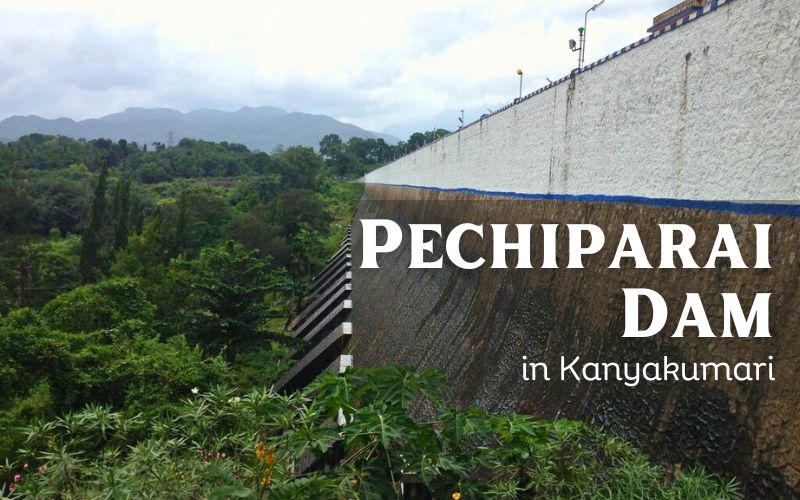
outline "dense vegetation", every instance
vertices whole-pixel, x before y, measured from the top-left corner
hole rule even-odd
[[[395,145],[388,144],[382,139],[365,139],[354,137],[345,143],[335,134],[326,135],[321,141],[319,151],[334,174],[344,177],[351,175],[360,175],[434,141],[448,134],[446,129],[436,129],[425,133],[417,132],[413,133],[406,141],[402,141]]]
[[[37,419],[52,419],[90,405],[105,405],[126,415],[156,416],[168,411],[195,386],[205,389],[218,385],[248,388],[271,382],[285,367],[282,358],[285,322],[303,302],[312,272],[319,269],[346,230],[360,194],[360,184],[334,180],[321,157],[309,148],[295,147],[269,154],[249,151],[240,145],[185,140],[171,149],[158,145],[149,149],[125,142],[89,141],[34,135],[0,146],[0,344],[2,391],[0,402],[0,461],[16,459],[26,440],[19,427]]]
[[[265,389],[287,368],[285,324],[306,300],[310,278],[337,246],[354,213],[361,187],[347,179],[378,166],[397,153],[380,141],[324,139],[318,154],[310,148],[293,147],[268,154],[233,144],[186,140],[171,148],[33,135],[0,146],[0,357],[0,462],[0,493],[39,498],[192,498],[206,496],[218,498],[365,498],[397,496],[400,480],[411,474],[438,496],[492,497],[597,495],[675,498],[681,496],[736,496],[735,488],[699,471],[665,471],[625,444],[573,421],[537,422],[528,417],[488,415],[476,410],[458,411],[445,404],[438,375],[393,368],[324,377],[301,393],[281,397]],[[300,464],[316,458],[329,465],[315,472],[299,474]],[[421,401],[429,414],[411,414],[410,404]]]
[[[640,498],[665,499],[737,497],[736,486],[720,482],[700,469],[684,471],[655,466],[629,445],[572,420],[536,421],[521,415],[489,415],[474,408],[460,413],[445,403],[439,374],[395,368],[351,371],[342,378],[326,374],[302,392],[284,397],[260,388],[245,393],[219,387],[183,399],[173,412],[155,419],[127,415],[96,404],[51,422],[35,424],[26,429],[27,443],[22,455],[32,457],[19,479],[17,490],[36,497],[103,498],[251,498],[399,498],[400,482],[407,488],[423,483],[436,498]],[[327,458],[332,467],[298,475],[299,467],[317,457]],[[431,410],[413,419],[409,414],[413,403],[423,398]],[[340,426],[329,425],[339,418]]]

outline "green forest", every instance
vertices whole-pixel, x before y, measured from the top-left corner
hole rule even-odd
[[[630,445],[580,422],[491,413],[452,406],[442,374],[399,367],[355,369],[340,377],[327,374],[296,394],[275,394],[269,387],[291,365],[285,355],[291,342],[285,327],[308,300],[311,278],[337,249],[353,218],[362,192],[359,176],[445,134],[446,130],[415,134],[396,146],[372,139],[324,137],[318,150],[296,146],[265,153],[234,144],[185,139],[173,146],[67,138],[34,134],[0,145],[0,419],[0,496],[15,498],[413,498],[413,484],[419,484],[435,498],[738,498],[738,484],[698,468],[655,464]],[[326,456],[333,465],[298,473],[297,463]],[[414,410],[425,400],[426,415]]]

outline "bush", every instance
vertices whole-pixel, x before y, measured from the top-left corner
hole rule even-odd
[[[230,370],[220,357],[205,359],[199,348],[190,347],[184,337],[177,336],[163,342],[139,320],[129,320],[116,328],[87,333],[65,333],[48,329],[31,310],[19,310],[0,320],[0,356],[6,360],[0,367],[3,383],[0,387],[0,426],[4,430],[0,439],[0,460],[13,457],[21,442],[18,427],[43,417],[51,418],[54,410],[61,412],[77,409],[89,404],[101,404],[128,414],[158,415],[179,405],[182,396],[188,394],[193,387],[206,388],[230,381]]]
[[[68,332],[89,332],[104,328],[112,328],[127,320],[136,319],[146,321],[152,320],[156,308],[148,301],[137,280],[128,278],[111,279],[94,284],[83,286],[62,294],[46,304],[42,311],[42,316],[53,329]]]
[[[437,498],[574,498],[735,498],[741,496],[734,482],[724,482],[700,469],[672,470],[651,463],[633,447],[579,422],[535,420],[528,416],[487,414],[475,408],[459,412],[444,402],[442,376],[432,371],[415,372],[404,368],[355,369],[343,377],[326,374],[303,391],[285,397],[260,388],[240,397],[232,390],[217,388],[188,398],[167,418],[144,419],[97,406],[27,429],[27,445],[22,458],[35,466],[16,483],[16,493],[41,498],[58,497],[81,498],[138,496],[148,498],[400,498],[399,481],[414,476]],[[412,418],[410,409],[420,405],[429,409],[427,417]]]
[[[184,336],[175,336],[164,342],[159,342],[157,335],[149,332],[141,323],[129,322],[117,329],[84,334],[79,342],[73,342],[73,347],[64,364],[64,372],[53,376],[51,383],[54,398],[62,408],[77,408],[89,403],[106,404],[115,409],[125,409],[126,414],[143,413],[149,415],[156,414],[177,404],[181,396],[187,394],[192,387],[206,388],[229,381],[228,367],[221,358],[215,357],[205,360],[200,348],[190,347]]]

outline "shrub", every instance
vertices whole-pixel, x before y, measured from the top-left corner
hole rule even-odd
[[[148,301],[137,280],[128,278],[106,280],[98,283],[80,287],[60,295],[45,305],[42,311],[42,316],[53,329],[68,332],[89,332],[104,328],[110,328],[118,325],[127,320],[136,319],[147,321],[152,320],[155,310],[154,306]]]
[[[138,496],[146,498],[400,498],[400,481],[415,477],[437,498],[564,498],[583,497],[616,498],[739,498],[738,487],[698,469],[668,469],[651,463],[630,445],[579,422],[535,420],[528,416],[488,414],[475,408],[460,412],[444,402],[442,376],[434,371],[416,372],[402,367],[353,371],[340,378],[326,373],[304,391],[285,396],[261,389],[238,397],[233,389],[217,388],[188,398],[169,417],[149,419],[117,413],[106,407],[93,406],[54,421],[29,427],[23,460],[47,470],[25,474],[16,485],[16,493],[41,498],[58,497],[81,498]],[[411,417],[411,408],[419,406],[427,408],[426,417]]]
[[[149,416],[158,415],[179,405],[181,397],[194,387],[205,388],[231,381],[228,365],[219,357],[205,358],[199,348],[189,346],[184,336],[176,336],[163,342],[140,321],[131,319],[115,328],[88,333],[66,333],[50,330],[40,322],[33,312],[21,309],[0,321],[0,356],[7,361],[0,365],[3,383],[0,387],[0,426],[3,430],[0,440],[0,460],[12,457],[20,444],[19,427],[41,417],[51,418],[54,408],[63,413],[90,404],[107,405],[128,415],[139,413]]]

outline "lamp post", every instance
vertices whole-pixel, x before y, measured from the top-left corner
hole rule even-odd
[[[523,71],[522,69],[518,69],[517,72],[518,77],[519,75],[519,100],[521,100],[522,94],[522,87]]]
[[[603,4],[604,4],[605,0],[600,0],[600,1],[587,10],[585,14],[585,19],[583,27],[580,31],[581,38],[578,69],[582,69],[585,59],[585,53],[587,34],[588,13],[594,11],[598,8]]]

